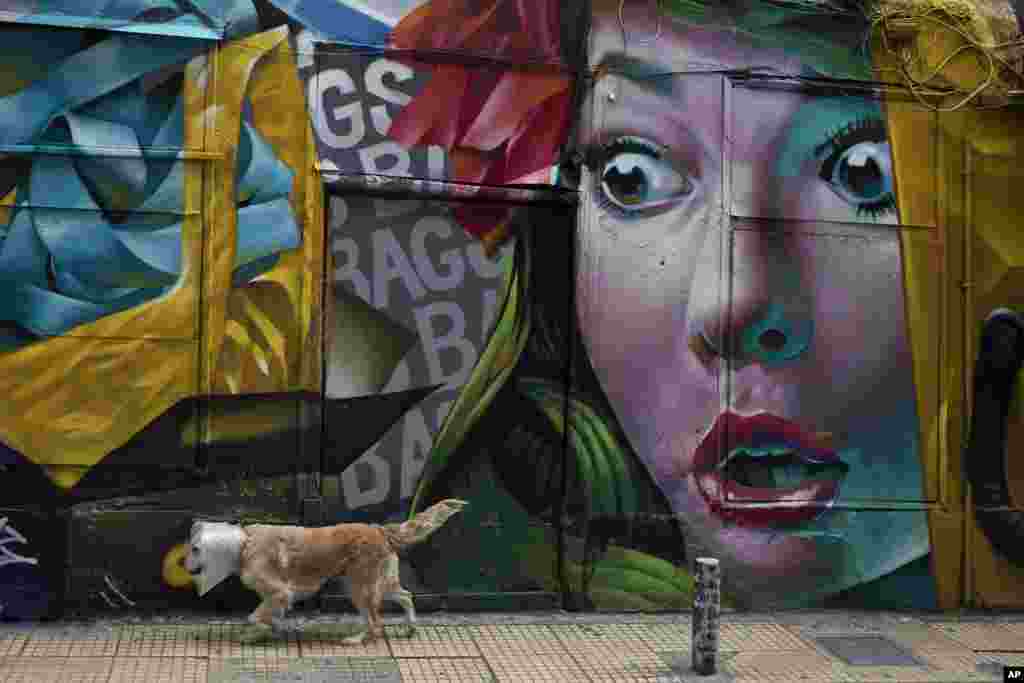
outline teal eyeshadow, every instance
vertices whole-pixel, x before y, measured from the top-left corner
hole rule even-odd
[[[867,119],[881,120],[882,114],[878,101],[859,97],[816,97],[809,100],[799,108],[790,121],[788,129],[782,141],[780,153],[776,156],[776,175],[783,177],[795,177],[803,175],[802,170],[808,159],[814,158],[815,149],[823,145],[827,146],[831,135],[854,122]]]

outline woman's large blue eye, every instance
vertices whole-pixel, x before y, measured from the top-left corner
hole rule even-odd
[[[657,147],[643,141],[630,138],[618,140],[604,151],[605,162],[600,166],[600,190],[606,201],[617,209],[624,212],[637,212],[662,206],[689,194],[693,191],[692,182],[678,172],[664,159]]]
[[[850,203],[858,205],[877,202],[893,191],[891,161],[889,145],[869,142],[861,142],[843,151],[834,165],[831,181],[837,192]]]
[[[855,208],[858,214],[880,215],[895,209],[893,174],[890,147],[886,141],[884,127],[881,121],[873,119],[853,123],[834,134],[822,148],[827,155],[822,162],[820,177],[831,186],[840,197]]]

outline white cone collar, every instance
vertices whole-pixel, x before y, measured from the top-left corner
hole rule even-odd
[[[221,522],[195,522],[192,528],[190,542],[190,553],[186,560],[186,569],[201,567],[202,571],[193,577],[200,597],[204,595],[231,575],[238,572],[240,567],[240,554],[245,535],[240,526]]]

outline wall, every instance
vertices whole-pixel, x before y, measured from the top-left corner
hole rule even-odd
[[[866,17],[750,0],[723,12],[717,3],[384,1],[187,3],[134,0],[101,10],[71,2],[31,3],[0,14],[5,73],[0,79],[0,361],[9,384],[1,420],[0,603],[7,618],[33,618],[74,606],[108,609],[178,606],[245,608],[255,599],[231,579],[200,600],[179,563],[193,519],[303,523],[398,520],[444,496],[465,497],[472,505],[403,560],[403,581],[427,605],[681,609],[690,603],[689,562],[708,552],[722,560],[730,605],[1019,606],[1024,602],[1024,565],[985,516],[1018,511],[1024,476],[1014,452],[1023,418],[1016,398],[1009,409],[1007,445],[970,439],[973,404],[1002,426],[996,380],[971,381],[983,323],[995,307],[1022,309],[1015,205],[1016,109],[942,111],[904,89],[885,46],[865,43]],[[951,80],[977,78],[977,67],[953,61]],[[999,496],[974,498],[989,484],[994,471]],[[341,589],[331,585],[321,599],[338,605]]]

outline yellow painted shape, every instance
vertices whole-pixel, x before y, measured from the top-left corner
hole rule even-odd
[[[974,113],[969,141],[971,160],[968,177],[972,243],[971,276],[972,315],[968,320],[968,334],[978,336],[984,318],[996,307],[1007,307],[1024,313],[1024,172],[1017,157],[1018,143],[1024,130],[1024,113],[1010,109]],[[978,607],[1024,607],[1024,567],[1014,566],[994,550],[968,510],[971,538],[972,597]],[[1015,400],[1010,409],[1006,453],[998,455],[1005,458],[1011,502],[1019,506],[1024,505],[1024,458],[1020,455],[1024,442],[1024,416],[1021,399],[1024,394],[1018,377]]]
[[[932,565],[940,606],[950,608],[959,605],[962,591],[962,513],[956,506],[961,490],[958,472],[959,458],[959,416],[962,409],[959,390],[961,360],[960,328],[953,323],[960,311],[955,297],[962,270],[961,250],[963,211],[961,204],[962,168],[961,137],[950,136],[947,125],[957,126],[956,115],[939,115],[909,104],[906,93],[897,93],[883,101],[895,169],[898,207],[901,224],[909,226],[936,226],[932,228],[912,227],[900,230],[906,309],[919,421],[923,486],[927,496],[940,501],[928,511]],[[881,81],[897,66],[890,55],[876,49],[873,54]]]
[[[201,375],[201,390],[211,392],[221,384],[217,376],[222,364],[221,355],[228,324],[228,311],[237,237],[237,209],[235,201],[234,182],[237,165],[237,144],[240,134],[242,105],[258,64],[277,47],[286,43],[287,27],[275,29],[230,43],[214,54],[211,64],[213,98],[202,115],[210,121],[211,137],[224,155],[223,160],[217,165],[206,194],[204,212],[207,217],[208,227],[205,248],[206,264],[204,288],[205,294],[203,356],[211,361],[203,364]],[[227,387],[233,393],[240,391],[241,386]]]
[[[61,488],[66,489],[74,488],[89,470],[85,467],[73,465],[44,465],[43,470],[51,480]]]
[[[1018,567],[1008,562],[995,552],[984,533],[972,520],[970,561],[972,562],[973,582],[974,587],[973,596],[975,607],[1020,608],[1024,603],[1024,567]]]
[[[165,584],[170,587],[178,589],[184,589],[193,587],[193,579],[184,566],[184,560],[189,551],[190,547],[186,542],[175,545],[165,553],[162,564],[162,577]]]
[[[10,222],[11,215],[13,206],[16,200],[17,192],[16,188],[9,191],[0,201],[0,224],[6,224]]]
[[[137,307],[75,328],[73,334],[52,338],[0,356],[0,376],[4,376],[6,391],[0,409],[0,439],[37,464],[56,467],[43,467],[56,486],[67,489],[75,485],[85,472],[176,403],[196,393],[197,345],[189,336],[195,328],[200,286],[202,247],[202,169],[198,162],[190,162],[184,180],[182,235],[182,276],[172,292]],[[206,132],[203,111],[205,95],[186,87],[184,144],[190,148],[202,148]],[[186,66],[185,81],[194,84],[199,80],[206,60],[200,56]]]
[[[259,57],[248,68],[249,77],[242,96],[251,102],[254,127],[272,147],[277,157],[295,172],[289,201],[302,235],[302,247],[281,255],[276,266],[253,283],[229,292],[224,327],[233,331],[224,342],[212,379],[214,393],[249,393],[305,389],[318,391],[320,378],[318,358],[306,359],[320,354],[319,331],[312,329],[313,314],[320,309],[320,283],[323,271],[323,230],[320,179],[313,162],[315,157],[304,92],[283,29],[261,36],[254,47],[248,39],[239,43],[236,52],[224,51],[219,81],[237,74],[237,55],[254,49]],[[219,109],[216,127],[234,135],[237,129],[237,119],[221,121],[219,117],[233,117],[242,100],[232,101],[230,107]],[[218,185],[221,194],[216,201],[227,204],[233,198],[233,189]],[[315,375],[303,370],[310,365],[317,370]]]
[[[1024,176],[1016,159],[1024,116],[1012,110],[970,111],[940,114],[936,164],[929,166],[920,153],[926,143],[923,128],[904,112],[887,104],[887,122],[893,150],[901,223],[924,225],[934,206],[938,214],[938,230],[905,230],[902,234],[905,285],[914,370],[922,432],[922,460],[927,486],[938,483],[942,505],[929,510],[933,573],[938,589],[940,607],[951,608],[962,605],[966,586],[979,606],[1021,606],[1024,602],[1024,572],[995,554],[965,504],[966,483],[963,479],[963,449],[969,436],[964,428],[970,407],[966,402],[977,349],[976,341],[982,321],[995,307],[1006,306],[1024,310]],[[1024,423],[1019,409],[1012,411],[1008,462],[1011,491],[1015,501],[1024,498],[1024,466],[1013,455],[1024,441]],[[934,182],[937,206],[923,191]],[[963,574],[965,552],[970,574]],[[971,240],[969,261],[966,257],[967,240]]]

